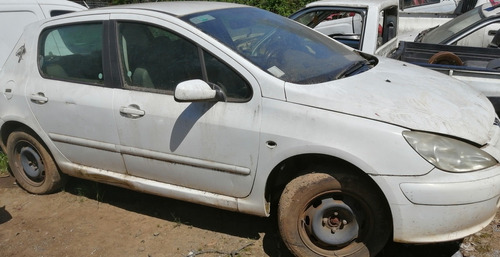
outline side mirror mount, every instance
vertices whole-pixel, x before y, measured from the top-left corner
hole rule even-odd
[[[183,81],[176,86],[174,93],[174,97],[175,101],[180,102],[191,102],[214,101],[225,101],[225,96],[223,92],[216,87],[215,89],[211,88],[209,84],[202,80],[198,79]]]

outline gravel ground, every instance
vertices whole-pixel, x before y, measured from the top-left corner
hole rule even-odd
[[[77,179],[71,179],[63,192],[41,196],[28,194],[17,186],[11,177],[2,177],[0,181],[0,252],[2,256],[140,256],[148,257],[167,256],[277,256],[290,256],[280,241],[275,224],[271,218],[263,218],[240,214],[145,194],[101,184]],[[464,256],[487,257],[500,257],[500,211],[491,224],[478,233],[459,241],[425,245],[412,245],[391,243],[376,257],[459,257]]]

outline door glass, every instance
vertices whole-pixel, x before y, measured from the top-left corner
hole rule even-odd
[[[224,91],[228,100],[231,101],[242,101],[247,100],[252,96],[252,91],[250,87],[246,81],[228,66],[212,55],[204,51],[204,56],[205,64],[207,72],[208,80],[211,84],[217,85],[220,89]]]
[[[197,46],[190,42],[174,34],[158,28],[144,24],[128,23],[119,23],[119,37],[122,66],[126,75],[125,79],[128,86],[154,89],[173,92],[177,84],[183,81],[191,79],[203,79],[202,72]]]
[[[47,78],[62,80],[95,84],[102,84],[104,79],[103,75],[102,56],[102,23],[86,24],[71,25],[52,28],[46,30],[41,34],[39,52],[39,68],[42,75]]]

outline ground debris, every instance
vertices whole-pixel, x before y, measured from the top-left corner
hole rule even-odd
[[[242,247],[236,250],[230,252],[226,252],[217,250],[206,250],[190,252],[186,257],[193,257],[198,255],[215,253],[216,254],[221,254],[226,255],[232,257],[238,256],[240,251],[254,244],[253,242],[251,243],[249,243]]]

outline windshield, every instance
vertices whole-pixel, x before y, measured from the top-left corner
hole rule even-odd
[[[466,28],[475,23],[483,18],[481,10],[481,5],[468,12],[459,16],[428,32],[422,36],[421,42],[426,43],[430,43],[439,44],[446,43],[445,41],[456,34],[458,32]]]
[[[302,84],[320,83],[340,78],[346,75],[346,70],[350,70],[358,64],[367,62],[362,56],[323,35],[284,17],[257,8],[247,7],[225,9],[190,15],[182,18],[232,49],[265,71],[285,81]]]

